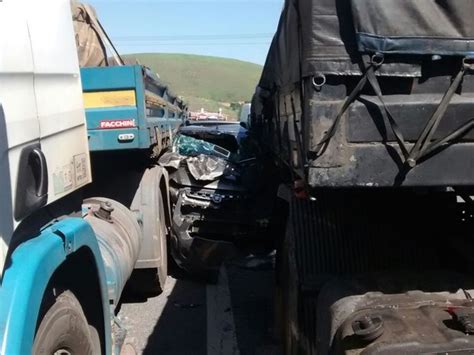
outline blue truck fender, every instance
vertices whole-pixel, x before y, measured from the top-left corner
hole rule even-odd
[[[0,353],[10,355],[31,353],[40,308],[45,291],[55,271],[72,255],[82,248],[88,248],[94,258],[100,284],[104,322],[105,344],[106,353],[110,355],[112,346],[110,336],[111,332],[110,311],[108,304],[107,288],[104,268],[95,234],[89,224],[80,218],[66,218],[47,227],[38,236],[19,245],[12,254],[6,265],[0,289]]]

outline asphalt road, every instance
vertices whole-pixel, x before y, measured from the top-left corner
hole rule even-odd
[[[204,354],[209,355],[226,354],[249,354],[254,355],[279,354],[279,348],[274,339],[274,302],[273,297],[274,285],[273,256],[265,257],[249,257],[222,266],[217,284],[206,284],[179,273],[168,278],[164,292],[159,296],[145,300],[125,299],[118,316],[128,331],[126,342],[134,347],[138,354]]]

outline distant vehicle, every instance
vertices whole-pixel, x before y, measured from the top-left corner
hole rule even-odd
[[[204,120],[196,120],[190,119],[184,123],[188,126],[192,125],[193,126],[212,126],[231,125],[236,126],[237,121],[230,121],[212,120],[208,119]]]
[[[229,118],[225,115],[224,115],[220,112],[207,112],[203,110],[202,108],[200,112],[190,112],[188,117],[192,120],[221,120],[225,121]]]

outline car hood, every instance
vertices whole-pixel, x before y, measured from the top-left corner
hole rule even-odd
[[[237,192],[244,192],[248,190],[239,183],[230,179],[228,179],[224,176],[220,178],[213,181],[199,181],[193,178],[191,174],[188,171],[186,167],[182,166],[170,175],[170,179],[181,188],[186,187],[203,189],[220,190],[225,190]]]

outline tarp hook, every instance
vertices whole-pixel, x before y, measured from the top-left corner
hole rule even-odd
[[[319,73],[312,77],[312,83],[314,88],[319,91],[326,83],[326,77],[324,74],[320,73]]]

